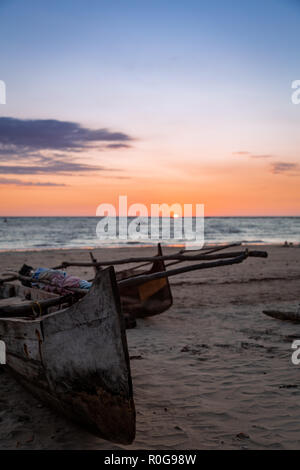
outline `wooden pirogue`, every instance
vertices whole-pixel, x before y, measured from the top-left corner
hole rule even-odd
[[[21,383],[39,398],[103,438],[117,443],[130,444],[135,438],[135,411],[127,343],[118,290],[113,266],[97,273],[91,289],[84,297],[75,301],[73,293],[62,297],[42,290],[4,282],[0,289],[0,337],[5,343],[7,367]]]
[[[267,252],[251,251],[247,249],[240,252],[226,253],[222,255],[209,253],[190,256],[180,254],[113,261],[112,264],[124,264],[132,262],[152,262],[154,271],[135,275],[126,275],[117,281],[113,266],[97,271],[92,287],[88,289],[65,287],[62,291],[64,295],[54,294],[30,285],[40,283],[55,285],[48,280],[25,276],[20,273],[10,272],[10,278],[0,280],[0,339],[5,341],[7,349],[7,366],[27,388],[39,397],[102,437],[111,441],[128,444],[133,441],[135,433],[135,413],[127,345],[119,293],[123,288],[140,287],[153,281],[160,281],[179,274],[205,269],[222,267],[241,263],[249,257],[267,257]],[[201,261],[201,263],[166,270],[164,265],[161,271],[154,269],[155,263],[167,259],[177,261],[169,265],[184,261]],[[11,280],[18,280],[27,285],[11,284]],[[63,263],[67,265],[79,266],[87,263]]]
[[[147,280],[138,285],[124,286],[120,283],[119,287],[119,291],[122,308],[122,310],[125,316],[129,316],[133,319],[153,316],[164,312],[172,306],[173,302],[171,288],[169,283],[168,276],[160,279]],[[156,260],[154,255],[151,269],[141,269],[139,266],[116,272],[116,277],[117,281],[120,281],[128,279],[141,275],[149,275],[160,272],[165,272],[166,270],[164,260]],[[163,253],[160,244],[158,244],[158,252],[156,257],[162,257]]]

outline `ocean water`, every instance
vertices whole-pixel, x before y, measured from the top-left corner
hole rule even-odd
[[[183,237],[174,236],[174,228],[171,223],[170,235],[164,234],[163,239],[158,240],[149,238],[151,223],[150,219],[145,219],[137,226],[137,239],[120,240],[119,235],[119,223],[124,226],[125,221],[118,218],[114,235],[108,231],[105,235],[105,239],[99,239],[96,232],[97,225],[101,218],[98,217],[0,217],[0,251],[17,250],[39,250],[49,248],[81,248],[109,246],[116,247],[130,245],[152,245],[160,241],[165,245],[180,245],[185,243]],[[300,243],[300,217],[206,217],[204,223],[204,243],[227,243],[231,242],[260,243],[272,244],[285,242]],[[161,219],[152,220],[153,226],[157,228],[158,232],[162,237]],[[135,223],[133,218],[128,218],[127,224]],[[194,217],[192,223],[194,228],[197,224]]]

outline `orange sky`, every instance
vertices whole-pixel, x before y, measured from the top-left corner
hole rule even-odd
[[[129,203],[181,203],[204,204],[206,216],[259,215],[300,215],[300,104],[291,98],[300,91],[292,86],[300,80],[295,44],[299,43],[300,2],[287,1],[211,2],[190,1],[188,8],[185,2],[91,2],[64,0],[57,2],[27,2],[0,2],[1,79],[6,85],[6,104],[0,104],[0,216],[95,215],[99,203],[113,203],[117,208],[119,195],[127,195]]]
[[[150,205],[156,203],[205,204],[205,216],[272,215],[300,215],[300,177],[296,174],[285,172],[281,174],[275,174],[270,171],[269,164],[243,160],[230,165],[193,165],[173,167],[168,171],[156,171],[150,168],[140,172],[124,173],[117,175],[113,172],[100,177],[95,175],[86,176],[52,176],[51,181],[67,184],[61,187],[37,187],[12,185],[0,185],[0,214],[4,216],[49,216],[62,215],[78,216],[82,215],[95,216],[98,204],[111,203],[118,209],[118,195],[127,195],[128,204],[143,203],[150,209]],[[22,177],[23,181],[48,181],[50,177],[40,176],[34,178]]]

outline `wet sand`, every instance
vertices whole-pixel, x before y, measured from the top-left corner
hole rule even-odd
[[[296,309],[300,302],[300,247],[269,246],[259,248],[269,251],[269,259],[248,259],[242,264],[180,275],[171,279],[174,303],[170,310],[156,317],[138,321],[137,328],[127,332],[137,417],[137,433],[135,443],[126,447],[109,443],[93,436],[57,415],[20,387],[8,373],[0,369],[0,449],[223,449],[300,449],[300,366],[293,365],[291,361],[293,339],[300,339],[300,325],[274,320],[262,314],[264,308]],[[24,262],[33,266],[54,266],[65,260],[90,260],[86,250],[51,250],[42,252],[22,252],[0,253],[1,270],[18,269]],[[131,256],[154,254],[151,248],[94,249],[95,256],[100,260]],[[93,271],[88,268],[70,268],[69,272],[84,278],[93,277]],[[166,249],[167,254],[173,249]]]

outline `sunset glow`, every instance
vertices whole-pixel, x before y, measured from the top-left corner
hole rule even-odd
[[[118,3],[118,8],[91,0],[88,9],[84,2],[51,2],[46,9],[32,1],[17,1],[0,4],[2,23],[0,38],[4,53],[1,62],[0,79],[6,81],[7,103],[0,106],[0,216],[95,215],[97,206],[102,203],[117,204],[119,195],[127,195],[129,203],[142,203],[149,207],[153,203],[204,204],[206,216],[271,215],[300,215],[300,135],[299,131],[300,107],[292,103],[292,82],[300,76],[290,44],[296,43],[299,28],[300,8],[295,2],[272,2],[272,15],[267,15],[269,2],[252,2],[245,5],[235,2],[230,10],[222,0],[210,3],[191,1],[188,9],[182,2]],[[278,19],[283,34],[278,34]]]

